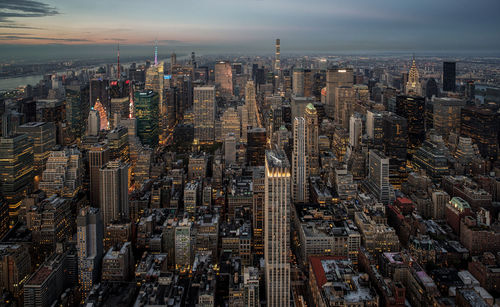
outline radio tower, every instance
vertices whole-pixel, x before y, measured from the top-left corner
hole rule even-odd
[[[120,53],[119,44],[118,42],[117,58],[117,68],[118,66],[117,73],[117,79],[120,80]]]
[[[156,66],[158,65],[157,52],[157,38],[155,41],[154,59],[154,65]]]

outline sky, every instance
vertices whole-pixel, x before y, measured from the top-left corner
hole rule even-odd
[[[273,52],[275,38],[281,38],[282,53],[298,51],[320,52],[367,51],[480,51],[495,52],[500,50],[500,0],[299,0],[86,0],[0,0],[0,46],[39,45],[113,45],[119,43],[124,46],[138,45],[151,46],[157,38],[159,45],[194,48],[202,46],[234,51]]]

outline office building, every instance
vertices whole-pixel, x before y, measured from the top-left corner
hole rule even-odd
[[[294,203],[305,203],[309,202],[309,170],[307,150],[306,127],[306,123],[304,117],[295,117],[294,122],[294,143],[292,157],[292,198]]]
[[[414,96],[398,95],[396,98],[396,114],[403,117],[407,120],[408,134],[408,148],[411,153],[419,146],[420,146],[425,139],[425,97]]]
[[[231,98],[233,94],[233,80],[231,64],[227,62],[222,61],[215,64],[215,83],[220,97],[223,97],[227,99]]]
[[[86,126],[85,125],[88,115],[90,109],[89,84],[83,86],[79,85],[72,86],[65,86],[66,102],[65,110],[66,112],[66,120],[69,126],[70,131],[73,137],[76,138],[80,137],[84,134]]]
[[[314,176],[319,174],[319,122],[317,110],[312,103],[308,103],[304,112],[305,126],[306,152],[308,158],[309,174]]]
[[[456,84],[456,63],[454,62],[443,62],[443,91],[448,92],[455,92]]]
[[[290,279],[290,265],[288,258],[290,231],[290,166],[285,154],[281,151],[270,150],[266,152],[265,201],[264,240],[264,251],[266,282],[267,306],[274,307],[278,306],[287,307],[290,305],[290,292],[291,288]]]
[[[83,181],[83,168],[82,155],[77,148],[66,148],[65,150],[59,151],[51,151],[39,184],[39,188],[49,196],[53,194],[57,194],[63,197],[73,198],[79,192],[82,187]]]
[[[335,111],[335,107],[337,103],[335,95],[336,88],[345,87],[353,87],[353,68],[333,68],[327,70],[326,77],[326,96],[325,112],[328,117],[333,118]]]
[[[20,205],[22,200],[32,188],[33,182],[34,157],[33,152],[33,140],[25,134],[4,134],[0,139],[0,191],[9,206],[9,216],[13,218],[17,217]],[[4,128],[2,133],[6,133]]]
[[[93,108],[89,111],[89,113],[87,121],[87,127],[86,134],[89,136],[97,136],[101,130],[100,126],[101,128],[100,118],[98,110],[97,110]]]
[[[159,94],[150,90],[135,93],[134,105],[135,109],[134,113],[137,121],[137,135],[143,144],[154,148],[158,145],[159,135],[159,114],[158,110],[159,102]]]
[[[377,150],[369,150],[369,170],[368,179],[364,183],[367,189],[381,202],[385,203],[389,203],[394,197],[393,187],[390,183],[389,178],[389,160],[384,154]]]
[[[44,168],[46,162],[49,156],[50,152],[56,144],[56,128],[53,122],[48,123],[44,122],[30,122],[25,124],[24,124],[17,127],[17,132],[26,134],[30,138],[33,140],[34,146],[34,174],[40,176]]]
[[[360,115],[361,114],[356,113],[350,117],[349,126],[349,144],[352,149],[356,148],[360,145],[362,133],[362,119]]]
[[[100,189],[101,188],[99,172],[100,168],[104,166],[109,160],[109,150],[107,145],[102,143],[97,143],[92,146],[88,152],[89,173],[90,181],[90,202],[93,207],[101,208],[101,206],[99,201]]]
[[[195,135],[195,141],[199,144],[209,144],[214,142],[215,136],[215,118],[216,110],[215,91],[215,87],[211,86],[206,86],[202,87],[194,87],[194,94],[193,107],[195,119],[194,123]]]
[[[68,263],[68,258],[66,253],[55,253],[50,257],[48,258],[26,282],[24,286],[24,306],[29,307],[48,307],[53,305],[54,301],[56,301],[67,287],[71,285],[67,279],[66,271]]]
[[[248,140],[247,153],[246,151],[247,157],[247,163],[251,166],[260,166],[264,165],[266,145],[267,145],[266,133],[266,129],[262,128],[255,128],[248,130],[247,135]]]
[[[99,181],[100,179],[100,201],[103,220],[104,225],[106,226],[113,221],[125,219],[129,217],[128,179],[128,170],[129,166],[120,161],[111,161],[106,164],[99,170],[100,174]]]
[[[446,137],[451,133],[459,133],[460,127],[461,111],[463,107],[465,107],[466,103],[464,100],[453,98],[446,97],[438,98],[434,97],[430,103],[432,104],[432,127],[436,133]]]
[[[469,137],[478,147],[482,157],[494,161],[498,158],[500,138],[500,113],[496,112],[486,107],[466,106],[461,111],[461,121],[460,132],[462,136]]]
[[[103,225],[101,213],[97,208],[86,207],[79,210],[77,218],[77,241],[78,263],[78,278],[82,293],[86,295],[99,280],[100,276],[102,255],[103,255]]]

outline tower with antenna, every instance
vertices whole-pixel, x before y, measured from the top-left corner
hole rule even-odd
[[[157,39],[155,39],[155,43],[154,56],[154,65],[157,66],[158,64],[158,59],[157,54],[158,56],[157,45]]]
[[[120,66],[120,53],[119,44],[118,42],[117,57],[117,79],[119,80],[121,75]]]

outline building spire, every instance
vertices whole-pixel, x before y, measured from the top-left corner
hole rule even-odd
[[[154,56],[154,65],[156,66],[158,65],[157,50],[157,39],[155,39],[155,43]]]
[[[118,41],[117,57],[117,79],[119,80],[121,75],[120,72],[120,50],[119,48],[120,46]]]

